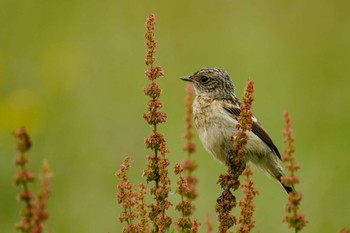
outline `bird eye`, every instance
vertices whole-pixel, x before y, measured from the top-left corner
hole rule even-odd
[[[200,79],[201,83],[205,83],[209,81],[209,78],[206,76],[202,76]]]

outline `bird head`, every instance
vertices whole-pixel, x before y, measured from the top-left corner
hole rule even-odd
[[[182,80],[187,81],[192,83],[197,96],[207,96],[216,99],[220,99],[231,98],[235,91],[235,87],[229,75],[223,70],[211,67],[206,67],[199,70],[192,75],[188,76],[181,77]]]

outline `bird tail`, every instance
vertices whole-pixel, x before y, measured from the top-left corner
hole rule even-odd
[[[295,188],[293,187],[295,186],[288,186],[284,185],[281,181],[281,177],[283,177],[282,176],[278,177],[278,180],[281,185],[285,190],[288,194],[292,192],[296,192]]]
[[[285,176],[285,175],[282,169],[278,164],[277,161],[273,166],[269,166],[267,170],[268,173],[278,181],[288,194],[296,191],[294,187],[292,186],[288,186],[283,184],[281,180],[282,177]]]

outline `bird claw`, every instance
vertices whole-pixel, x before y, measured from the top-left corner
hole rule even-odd
[[[231,192],[229,188],[225,188],[225,189],[217,199],[217,203],[222,206],[223,209],[227,212],[231,211],[231,210],[233,207],[232,203],[234,203],[236,202],[236,198]]]
[[[230,159],[231,155],[231,151],[227,151],[225,154],[225,163],[228,167],[231,163]]]

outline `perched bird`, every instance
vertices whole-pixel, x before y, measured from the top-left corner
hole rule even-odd
[[[206,67],[196,72],[192,75],[180,78],[193,84],[196,96],[193,103],[193,113],[195,125],[200,140],[207,151],[212,154],[215,158],[224,163],[229,152],[232,148],[231,136],[237,132],[236,126],[238,117],[241,111],[240,107],[241,103],[235,94],[235,87],[232,80],[228,74],[223,70],[211,67]],[[252,130],[247,132],[248,140],[245,147],[246,151],[246,161],[250,161],[258,167],[265,171],[280,182],[281,184],[288,193],[293,191],[293,187],[287,187],[281,183],[281,178],[284,174],[278,160],[282,158],[277,148],[268,134],[254,116],[253,119]]]

